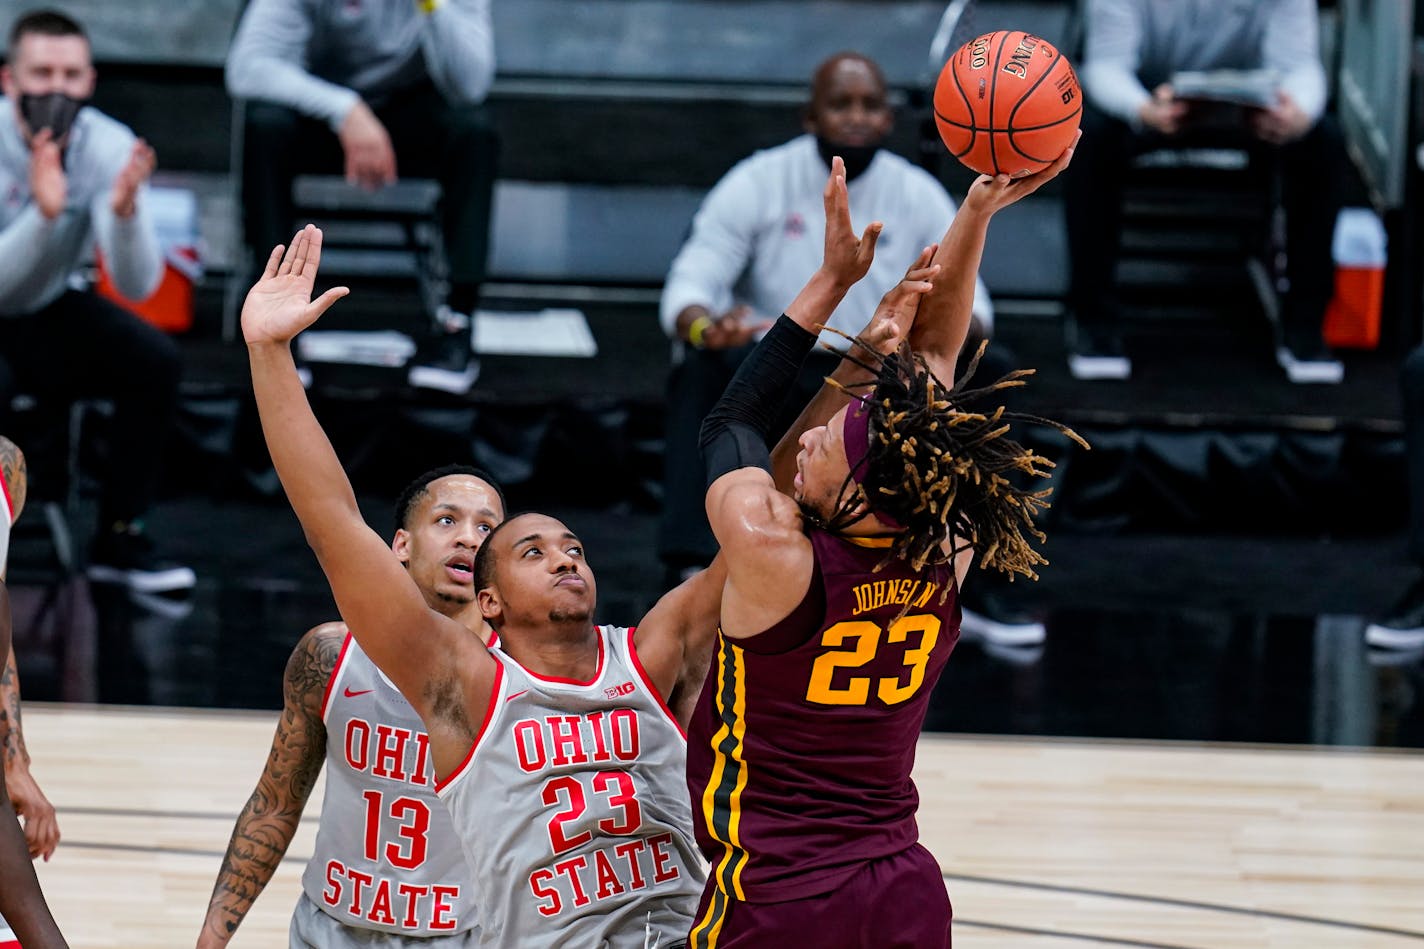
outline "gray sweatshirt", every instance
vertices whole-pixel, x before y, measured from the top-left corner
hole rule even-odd
[[[1282,75],[1281,87],[1312,120],[1318,119],[1325,109],[1327,85],[1319,48],[1317,0],[1087,0],[1086,45],[1080,76],[1089,101],[1104,111],[1136,126],[1138,110],[1154,89],[1178,71],[1222,69],[1273,69]]]
[[[140,187],[135,213],[127,219],[116,218],[109,206],[113,182],[128,160],[136,137],[127,127],[89,106],[79,111],[63,156],[68,188],[64,210],[53,220],[46,220],[30,196],[29,173],[31,153],[21,135],[12,101],[0,97],[0,262],[0,317],[30,314],[50,304],[65,291],[70,277],[97,241],[115,286],[128,298],[142,301],[156,289],[163,273],[163,263],[156,233],[146,210],[147,185]]]
[[[335,131],[358,99],[371,100],[429,77],[448,101],[462,105],[483,102],[493,81],[495,62],[490,0],[440,0],[431,13],[422,13],[415,0],[252,0],[242,17],[227,60],[225,74],[227,90],[233,97],[274,102],[326,123]]]

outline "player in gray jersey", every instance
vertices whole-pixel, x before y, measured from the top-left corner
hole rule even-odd
[[[291,947],[454,947],[479,945],[474,904],[479,897],[446,809],[437,799],[428,739],[419,715],[363,652],[342,623],[326,623],[305,634],[289,659],[284,682],[284,707],[266,767],[234,829],[196,946],[211,949],[226,945],[285,853],[324,761],[328,774],[315,849],[303,875],[303,889],[289,929]],[[397,500],[392,548],[430,608],[461,623],[473,637],[490,635],[473,596],[473,561],[478,548],[504,517],[504,500],[497,486],[480,470],[464,466],[449,466],[426,472],[412,482]]]
[[[476,877],[483,944],[503,946],[675,947],[684,944],[703,868],[693,854],[683,776],[685,746],[668,707],[684,712],[697,697],[709,660],[725,571],[719,561],[664,596],[633,631],[594,626],[595,581],[576,535],[554,518],[532,513],[509,519],[486,540],[477,558],[475,587],[482,614],[499,635],[498,647],[487,647],[424,603],[417,588],[363,521],[344,472],[311,410],[292,361],[289,341],[348,291],[339,286],[312,300],[322,233],[308,225],[286,250],[278,246],[244,304],[242,319],[259,411],[276,470],[358,643],[410,700],[426,725],[435,769]],[[789,309],[829,315],[842,292],[866,273],[878,224],[857,239],[843,200],[834,221],[828,218],[823,267]],[[844,403],[844,396],[828,386],[807,408],[774,455],[787,485],[794,467],[795,435]],[[864,335],[872,344],[895,345],[895,318],[877,312]],[[919,278],[908,277],[881,305],[902,308]],[[499,782],[498,799],[477,804],[471,796],[487,782]],[[864,369],[846,359],[835,375],[850,385]]]
[[[596,665],[578,678],[541,676],[499,647],[490,651],[496,662],[495,685],[482,731],[463,766],[439,785],[438,793],[462,830],[476,879],[511,878],[511,886],[482,893],[482,916],[491,932],[507,933],[499,945],[547,945],[549,923],[557,921],[561,932],[586,933],[592,941],[569,944],[640,947],[649,932],[657,946],[681,945],[704,872],[701,859],[692,846],[692,828],[687,793],[671,779],[683,773],[686,757],[685,737],[639,660],[633,629],[595,626]],[[561,535],[576,544],[556,520],[527,514],[511,523],[515,550],[526,551],[544,543],[557,552]],[[580,576],[574,554],[562,575],[572,586],[593,581]],[[530,801],[546,805],[537,820],[530,822]],[[549,530],[542,540],[529,541],[530,531]],[[498,786],[498,795],[481,790]]]
[[[529,514],[507,521],[485,544],[504,547],[485,559],[489,571],[476,585],[481,612],[499,634],[500,648],[493,651],[460,624],[430,608],[416,584],[361,516],[347,478],[308,404],[291,358],[289,341],[347,291],[338,287],[311,301],[321,234],[310,226],[299,233],[284,256],[278,247],[244,305],[242,319],[264,433],[289,499],[330,582],[339,610],[365,652],[408,698],[425,723],[435,773],[445,779],[464,769],[478,739],[487,750],[515,742],[518,706],[506,710],[494,704],[531,695],[512,683],[523,673],[566,686],[563,709],[529,717],[550,731],[545,772],[534,797],[506,792],[501,785],[526,771],[488,777],[500,812],[494,820],[465,796],[480,786],[466,774],[454,793],[456,828],[476,873],[478,920],[485,944],[501,946],[671,947],[684,940],[705,872],[695,853],[683,780],[684,749],[664,700],[678,691],[699,689],[714,635],[719,574],[702,573],[664,596],[628,639],[615,644],[592,623],[596,587],[576,537],[553,518]],[[572,886],[556,910],[539,890],[566,860],[588,862],[594,894],[581,906]],[[518,837],[499,854],[477,853],[496,818]],[[480,754],[469,765],[478,772],[494,758]],[[620,846],[633,857],[613,864]],[[485,902],[489,894],[500,895],[496,910]],[[507,890],[526,894],[516,907]]]

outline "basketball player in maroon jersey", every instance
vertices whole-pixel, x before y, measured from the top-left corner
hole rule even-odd
[[[385,932],[387,943],[456,948],[477,943],[469,905],[477,896],[444,809],[435,798],[418,717],[373,670],[343,622],[328,622],[306,632],[293,651],[284,676],[284,706],[262,776],[235,824],[197,944],[198,949],[215,949],[227,945],[286,852],[323,764],[330,765],[316,847],[303,879],[303,895],[293,919],[293,944],[370,945]],[[430,606],[485,638],[492,634],[479,612],[472,578],[475,552],[506,515],[503,494],[486,473],[468,466],[452,465],[425,472],[408,485],[396,502],[393,550]],[[403,800],[395,819],[370,801]]]
[[[43,896],[31,862],[33,848],[22,831],[6,785],[4,769],[0,769],[0,918],[0,931],[7,922],[26,949],[66,949],[67,944],[54,921]],[[4,517],[0,517],[0,577],[3,577],[11,525],[23,505],[25,492],[23,456],[13,442],[0,437],[0,501],[4,506]],[[8,589],[0,578],[0,655],[12,657],[12,621]],[[10,728],[19,728],[17,704],[14,709],[15,719]]]
[[[689,730],[688,780],[698,837],[712,869],[688,944],[695,948],[785,945],[922,949],[950,944],[951,908],[938,864],[918,842],[911,766],[929,695],[958,636],[958,589],[976,551],[984,566],[1031,575],[1042,559],[1025,538],[1046,495],[1017,489],[1005,474],[1043,475],[1045,462],[1003,437],[1006,417],[965,407],[1000,386],[974,391],[950,383],[970,321],[974,281],[989,220],[995,211],[1034,191],[1068,165],[1071,149],[1041,173],[1015,180],[982,176],[974,183],[932,260],[941,266],[920,305],[907,343],[885,356],[862,350],[873,381],[800,439],[792,499],[777,491],[763,443],[777,393],[785,391],[816,338],[816,326],[790,307],[744,364],[702,428],[708,475],[707,511],[729,571],[721,603],[718,650]],[[844,213],[845,183],[834,171],[826,191],[827,220]]]

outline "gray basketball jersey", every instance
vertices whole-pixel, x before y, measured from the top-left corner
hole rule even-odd
[[[694,843],[685,777],[686,740],[634,654],[631,628],[598,627],[600,654],[595,678],[586,683],[541,677],[524,668],[498,648],[490,649],[499,669],[487,719],[464,764],[437,789],[457,824],[475,878],[481,882],[480,926],[486,946],[544,948],[557,945],[590,949],[664,949],[684,943],[706,875]]]
[[[349,632],[323,700],[323,719],[327,728],[326,787],[314,853],[303,874],[303,888],[310,902],[346,926],[430,938],[463,932],[476,924],[472,878],[448,812],[437,797],[427,734],[417,713],[360,648]]]

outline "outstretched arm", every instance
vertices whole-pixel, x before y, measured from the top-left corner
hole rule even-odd
[[[464,710],[484,709],[493,680],[494,660],[466,627],[429,609],[419,589],[385,542],[364,523],[350,484],[331,445],[311,409],[291,358],[290,340],[348,291],[340,286],[311,301],[321,246],[321,231],[308,224],[284,253],[276,247],[261,278],[248,294],[242,314],[258,410],[274,466],[296,514],[328,580],[342,616],[366,653],[420,712],[430,736],[437,772],[444,775],[460,763],[479,727]]]
[[[227,945],[255,901],[270,880],[297,831],[299,821],[324,761],[327,737],[323,719],[323,701],[347,632],[342,624],[332,623],[314,628],[303,637],[289,659],[284,678],[284,704],[264,772],[238,818],[221,865],[197,945],[198,949],[217,949]]]
[[[0,882],[0,913],[15,931],[26,949],[66,949],[67,945],[53,919],[39,886],[25,840],[10,804],[3,777],[0,777]],[[0,581],[0,651],[9,652],[11,644],[11,614],[7,587]]]
[[[967,336],[972,320],[976,280],[989,222],[995,212],[1036,191],[1066,168],[1074,150],[1069,146],[1058,159],[1042,171],[1020,178],[982,175],[972,184],[958,212],[954,217],[932,260],[940,269],[932,288],[920,302],[917,316],[910,334],[910,344],[945,386],[953,385],[956,360]]]
[[[873,353],[888,354],[906,339],[915,319],[921,299],[931,288],[940,268],[930,262],[939,247],[935,244],[925,248],[912,264],[900,282],[885,294],[868,323],[855,337],[857,344],[852,344],[829,378],[830,382],[822,385],[772,451],[772,472],[777,489],[784,494],[791,494],[800,435],[806,431],[824,424],[851,399],[846,390],[873,382],[874,376],[866,367]]]
[[[53,854],[61,837],[55,810],[38,785],[30,770],[30,757],[25,746],[22,727],[19,678],[12,646],[8,650],[3,670],[0,674],[0,744],[3,748],[5,780],[8,798],[17,816],[23,820],[24,834],[31,857],[43,857],[47,862]]]
[[[0,672],[0,748],[8,799],[22,821],[30,855],[49,860],[61,838],[54,809],[30,773],[30,759],[23,737],[20,698],[20,681],[12,643],[6,651],[3,668]],[[9,528],[19,517],[25,505],[27,494],[27,469],[23,453],[10,439],[0,436],[0,480],[9,511],[9,520],[0,526],[0,578],[6,576]]]
[[[816,340],[818,331],[850,289],[869,269],[882,224],[873,221],[858,238],[851,223],[842,160],[835,157],[823,196],[827,216],[823,263],[738,373],[729,389],[731,409],[727,395],[703,427],[703,445],[706,452],[710,441],[718,442],[710,451],[727,459],[740,453],[748,466],[731,468],[716,482],[745,481],[747,491],[780,497],[771,476],[772,462],[764,444],[780,403]],[[665,696],[670,696],[680,722],[691,713],[715,636],[729,562],[719,555],[710,566],[663,596],[638,626],[636,645],[642,662]],[[781,440],[793,444],[798,431]],[[709,493],[709,514],[713,503]]]

